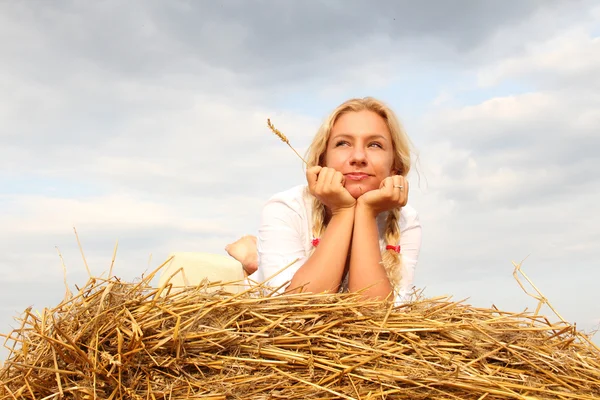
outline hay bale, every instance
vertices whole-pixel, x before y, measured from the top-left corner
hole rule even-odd
[[[55,308],[37,315],[26,309],[21,326],[10,334],[8,340],[11,353],[0,371],[0,399],[40,399],[63,398],[86,399],[173,399],[192,398],[217,399],[376,399],[591,399],[600,397],[600,353],[568,324],[553,325],[543,317],[474,307],[445,298],[423,299],[395,308],[376,302],[364,302],[355,294],[304,294],[268,296],[259,287],[234,295],[206,287],[189,288],[177,293],[151,287],[148,278],[136,283],[124,283],[115,278],[90,280],[76,295],[68,297]]]
[[[216,281],[223,281],[232,282],[233,284],[224,286],[223,289],[235,294],[243,290],[243,286],[235,283],[245,280],[243,265],[237,260],[232,257],[218,254],[199,252],[174,252],[169,255],[168,260],[162,269],[158,282],[159,287],[168,284],[172,284],[172,290],[181,290],[187,287],[201,284],[203,280]],[[215,286],[212,290],[216,290],[220,287]]]

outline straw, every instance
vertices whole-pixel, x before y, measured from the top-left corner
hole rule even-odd
[[[309,164],[304,159],[291,145],[287,136],[282,133],[282,132],[275,128],[270,119],[267,119],[267,124],[273,133],[277,136],[292,149],[299,158],[306,164]]]
[[[7,334],[5,346],[11,351],[0,373],[0,399],[85,398],[177,399],[190,398],[221,399],[376,399],[594,399],[600,397],[600,352],[567,322],[550,323],[545,316],[474,307],[445,297],[416,299],[400,306],[378,301],[367,301],[359,293],[262,295],[272,291],[263,285],[252,286],[237,294],[224,292],[222,288],[231,283],[207,283],[175,293],[166,286],[155,288],[149,283],[157,270],[139,283],[126,283],[114,277],[91,279],[75,294],[39,316],[25,310],[20,327]]]

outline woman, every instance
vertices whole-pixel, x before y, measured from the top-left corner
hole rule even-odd
[[[289,292],[299,290],[316,293],[327,291],[363,291],[364,297],[383,299],[391,297],[398,303],[405,301],[410,293],[421,244],[421,227],[417,212],[407,204],[409,189],[406,177],[410,169],[410,154],[409,141],[393,111],[375,98],[350,99],[337,107],[322,125],[313,140],[307,156],[307,185],[297,186],[273,196],[264,206],[257,238],[247,236],[225,248],[229,254],[240,261],[249,273],[256,269],[252,279]],[[296,259],[299,260],[286,269],[281,270]]]

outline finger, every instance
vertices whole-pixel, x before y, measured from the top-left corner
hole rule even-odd
[[[402,190],[404,190],[404,188],[398,186],[404,186],[402,181],[402,177],[398,175],[397,175],[392,178],[394,182],[392,186],[394,187],[394,193],[399,199],[402,194]]]
[[[395,192],[394,200],[399,204],[397,205],[401,207],[406,204],[406,200],[407,198],[406,193],[407,187],[407,183],[404,177],[402,176],[396,176],[394,184]]]
[[[335,184],[337,184],[338,178],[338,171],[334,169],[332,169],[332,173],[330,178],[329,184],[333,186]]]
[[[340,188],[344,186],[344,176],[341,172],[337,171],[336,171],[333,176],[332,179],[332,186],[335,188]]]
[[[409,184],[407,180],[405,178],[404,180],[404,188],[403,192],[404,196],[401,206],[402,205],[403,208],[407,203],[408,201],[409,189]]]
[[[329,168],[328,173],[326,177],[325,184],[327,188],[330,192],[336,191],[338,187],[338,183],[336,183],[336,174],[338,171],[333,168]]]
[[[332,169],[330,168],[324,167],[321,171],[318,178],[317,185],[317,190],[322,193],[329,185],[329,183],[331,180]]]
[[[394,199],[397,201],[401,200],[402,197],[404,192],[404,181],[402,176],[398,175],[397,175],[393,177],[394,197]]]
[[[308,169],[307,168],[306,176],[309,186],[311,190],[315,189],[319,174],[323,167],[319,166],[314,166]]]
[[[306,173],[307,181],[310,183],[314,184],[317,182],[318,176],[323,167],[320,166],[315,166],[308,168]]]
[[[387,177],[383,180],[382,185],[382,191],[385,196],[392,197],[394,193],[394,182],[393,177]]]

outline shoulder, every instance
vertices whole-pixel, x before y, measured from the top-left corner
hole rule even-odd
[[[297,185],[280,192],[274,194],[267,200],[266,204],[277,202],[292,205],[300,205],[305,203],[307,191],[307,185]]]
[[[293,201],[297,199],[301,199],[303,196],[307,185],[297,185],[276,193],[271,196],[268,201],[274,200],[275,201]]]
[[[306,213],[306,210],[308,198],[307,185],[297,185],[290,188],[272,195],[264,204],[263,211],[266,212],[273,210],[297,213],[301,215]]]
[[[412,229],[410,228],[421,227],[420,219],[418,211],[411,205],[407,204],[401,209],[400,218],[399,222],[401,230]]]

